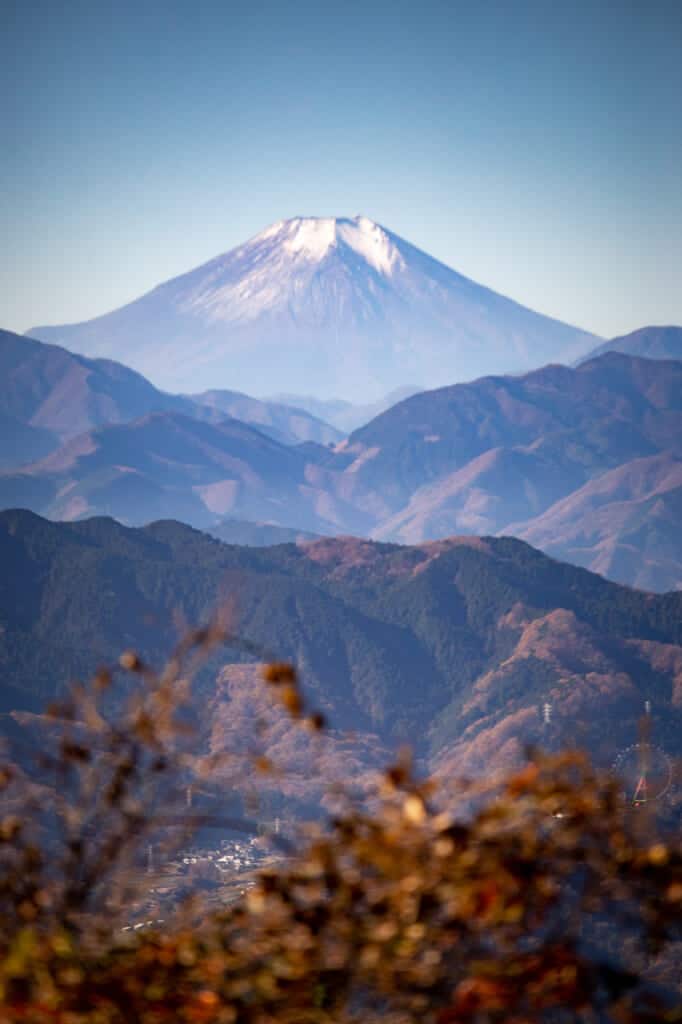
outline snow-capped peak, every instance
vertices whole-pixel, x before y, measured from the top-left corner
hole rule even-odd
[[[321,260],[336,242],[336,218],[297,218],[286,223],[285,239],[283,243],[283,248],[290,253],[302,255],[312,260]]]
[[[353,218],[333,218],[298,217],[274,223],[243,245],[198,268],[182,281],[184,287],[177,293],[176,306],[180,311],[196,313],[201,310],[209,322],[248,322],[275,311],[285,311],[299,319],[317,315],[315,304],[310,302],[308,291],[317,276],[320,266],[324,261],[328,282],[336,275],[342,291],[349,290],[347,299],[341,299],[338,287],[331,300],[333,308],[348,302],[364,309],[376,284],[371,280],[377,273],[385,279],[393,278],[395,268],[405,269],[405,262],[399,250],[399,240],[369,218],[357,216]]]
[[[198,391],[221,385],[261,394],[283,390],[300,391],[303,385],[322,396],[338,393],[358,401],[371,399],[412,379],[428,387],[496,372],[517,372],[545,362],[573,359],[594,346],[596,340],[576,329],[542,317],[476,285],[367,217],[297,217],[276,222],[241,245],[162,285],[120,310],[87,324],[35,329],[37,337],[97,356],[123,359],[167,388]]]
[[[345,245],[357,253],[376,271],[388,277],[396,266],[403,263],[397,247],[386,231],[370,219],[361,215],[351,218],[297,218],[272,225],[259,235],[257,240],[261,241],[281,236],[283,250],[300,258],[315,261],[323,259],[331,249],[340,244]]]

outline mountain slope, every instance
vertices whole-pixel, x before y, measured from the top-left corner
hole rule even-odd
[[[49,431],[59,439],[71,437],[102,424],[126,422],[152,411],[174,410],[188,413],[193,403],[159,391],[142,376],[119,363],[107,360],[90,360],[58,346],[47,344],[0,329],[0,411],[35,428]]]
[[[199,525],[207,525],[228,513],[244,518],[268,518],[268,512],[281,513],[291,522],[306,521],[317,524],[303,490],[305,463],[295,448],[283,446],[238,420],[225,420],[218,424],[203,423],[176,413],[155,413],[129,423],[103,427],[77,437],[46,458],[13,474],[0,475],[0,501],[7,506],[8,495],[21,494],[22,489],[40,485],[39,499],[21,502],[54,518],[73,519],[96,512],[111,515],[126,523],[143,523],[161,516],[174,516]]]
[[[217,423],[228,416],[251,423],[283,443],[295,444],[310,440],[324,444],[341,440],[340,432],[304,411],[280,404],[262,401],[237,392],[213,392],[195,398],[161,392],[142,376],[117,362],[101,359],[88,359],[58,347],[0,329],[0,467],[16,466],[42,457],[58,447],[61,442],[96,427],[128,422],[153,412],[174,412]]]
[[[587,567],[617,581],[659,591],[682,587],[682,516],[678,478],[682,445],[682,363],[645,360],[609,353],[573,370],[551,367],[519,379],[494,378],[422,395],[403,403],[350,437],[344,449],[351,460],[344,476],[353,475],[357,503],[367,510],[380,509],[373,538],[411,543],[442,537],[454,532],[513,534],[558,557]]]
[[[31,425],[0,410],[0,469],[17,467],[25,463],[36,461],[48,454],[59,446],[60,440],[56,434],[49,430]]]
[[[192,402],[203,409],[213,410],[217,418],[224,416],[240,420],[252,426],[276,440],[289,445],[311,441],[319,444],[328,445],[340,442],[345,435],[329,423],[300,408],[273,400],[261,400],[238,392],[223,390],[210,390],[189,397]]]
[[[646,360],[610,353],[574,369],[552,365],[521,377],[492,377],[419,394],[404,400],[350,436],[337,450],[346,461],[346,476],[351,475],[360,506],[370,508],[381,502],[383,520],[403,510],[421,488],[432,487],[492,449],[515,450],[517,462],[523,461],[529,473],[534,462],[537,474],[550,472],[543,462],[553,464],[554,492],[548,476],[544,499],[558,500],[563,480],[564,495],[599,473],[633,459],[665,451],[682,454],[682,363]],[[536,493],[528,495],[527,516],[543,511]],[[503,526],[505,489],[497,492],[501,509],[495,525]]]
[[[409,548],[338,538],[265,549],[232,548],[178,523],[157,523],[143,529],[128,529],[106,519],[56,525],[24,511],[0,512],[0,557],[7,570],[0,579],[1,708],[33,708],[60,691],[67,680],[115,659],[122,647],[133,647],[156,663],[172,645],[176,621],[201,622],[221,600],[229,602],[231,624],[243,641],[299,664],[306,690],[337,727],[374,735],[387,744],[409,739],[420,755],[475,767],[482,748],[488,749],[487,772],[509,755],[509,748],[490,751],[491,738],[502,729],[514,736],[517,757],[525,740],[542,740],[541,704],[549,697],[557,705],[557,722],[609,762],[619,746],[635,742],[644,700],[651,700],[661,743],[675,756],[682,752],[682,593],[655,597],[611,584],[583,570],[555,562],[517,540],[457,538]],[[223,662],[244,661],[244,654],[229,650],[202,675],[200,703],[215,715],[216,677]],[[250,727],[237,719],[231,730]]]
[[[337,395],[355,401],[370,401],[415,379],[425,386],[472,378],[487,372],[517,372],[554,360],[574,360],[594,345],[594,336],[534,312],[463,277],[384,228],[363,217],[346,218],[299,218],[274,224],[250,241],[171,281],[118,310],[86,323],[32,328],[31,335],[92,355],[121,358],[168,389],[202,390],[224,384],[257,394],[310,391],[318,397]]]
[[[514,523],[507,530],[556,557],[581,565],[615,580],[648,589],[663,590],[682,589],[682,461],[666,453],[632,461],[601,475],[554,505],[529,523]]]
[[[653,359],[682,360],[682,327],[676,326],[647,326],[623,336],[616,337],[599,345],[580,361],[585,361],[611,351],[618,352],[629,355]]]
[[[492,448],[472,459],[461,468],[417,489],[404,507],[374,530],[372,536],[377,539],[390,539],[404,543],[415,543],[444,536],[454,532],[484,534],[497,532],[502,526],[521,516],[525,518],[546,508],[569,489],[580,486],[585,476],[584,470],[564,457],[560,447],[538,446],[538,451],[532,445],[506,448]]]

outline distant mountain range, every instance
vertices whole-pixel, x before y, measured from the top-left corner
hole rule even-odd
[[[114,361],[102,359],[87,359],[58,346],[46,344],[0,329],[0,467],[17,466],[40,458],[57,449],[64,441],[97,427],[129,422],[153,412],[172,412],[215,423],[229,416],[240,419],[286,445],[309,441],[326,444],[340,440],[343,434],[309,413],[280,403],[261,401],[233,391],[213,391],[197,396],[173,395],[160,391],[141,375]]]
[[[217,423],[225,417],[241,420],[283,444],[289,445],[307,442],[328,445],[339,442],[346,433],[304,409],[273,400],[263,400],[235,391],[213,389],[199,394],[188,396],[193,405],[199,407],[200,412],[191,414]]]
[[[408,396],[341,441],[335,430],[307,412],[225,391],[175,397],[156,390],[148,381],[118,364],[88,359],[5,332],[0,341],[6,384],[0,387],[0,417],[6,416],[5,448],[11,461],[0,474],[0,507],[22,506],[53,518],[72,519],[104,514],[137,526],[156,518],[176,518],[244,543],[269,543],[306,535],[352,534],[411,544],[461,533],[519,535],[553,554],[601,572],[621,582],[659,590],[682,587],[682,540],[678,528],[682,453],[682,362],[636,358],[612,351],[572,368],[553,365],[520,377],[494,376]],[[69,430],[85,423],[93,426],[72,437]]]
[[[369,219],[301,218],[278,222],[244,244],[179,277],[169,281],[121,309],[80,324],[33,327],[27,334],[87,355],[121,360],[168,390],[201,391],[218,386],[234,388],[255,394],[311,392],[316,398],[338,397],[365,404],[414,381],[427,388],[472,379],[486,373],[521,372],[553,361],[573,361],[594,347],[596,336],[530,310],[466,278]]]
[[[610,351],[615,351],[630,355],[653,359],[682,360],[682,327],[676,326],[647,326],[623,336],[616,337],[599,345],[579,361],[585,361]]]
[[[573,370],[552,366],[520,378],[492,378],[418,395],[393,408],[351,436],[345,446],[358,504],[365,510],[380,508],[381,522],[370,531],[375,538],[413,543],[461,532],[510,534],[522,537],[547,552],[597,571],[619,581],[656,590],[682,588],[682,552],[680,472],[682,468],[682,362],[646,361],[610,352]]]
[[[419,394],[400,403],[357,431],[341,447],[363,508],[382,503],[380,534],[410,542],[428,539],[443,528],[444,515],[453,531],[496,532],[514,522],[533,516],[600,473],[635,459],[667,451],[678,458],[682,453],[682,363],[636,359],[610,352],[575,369],[553,365],[521,377],[492,377]],[[440,524],[429,525],[434,516],[440,516]]]
[[[314,530],[319,525],[306,485],[306,458],[293,447],[284,446],[242,422],[228,417],[216,425],[171,412],[153,413],[132,422],[97,428],[73,439],[41,461],[11,473],[0,474],[0,506],[17,505],[44,510],[53,519],[76,519],[97,511],[127,522],[143,523],[161,517],[172,517],[201,526],[208,526],[227,515],[244,519],[283,519],[287,523]]]
[[[288,543],[300,543],[320,538],[318,534],[294,528],[283,527],[267,523],[227,518],[208,528],[206,532],[227,544],[255,547],[268,547]]]
[[[314,416],[334,426],[345,434],[358,429],[398,402],[424,389],[420,387],[406,386],[396,389],[378,400],[367,404],[354,403],[341,399],[321,399],[308,395],[286,394],[271,396],[270,401],[285,403],[305,410]]]
[[[0,709],[5,716],[38,710],[75,676],[82,678],[129,646],[157,665],[174,642],[178,622],[201,623],[221,601],[229,601],[232,625],[242,640],[300,666],[305,690],[337,729],[352,730],[372,748],[409,741],[430,765],[456,772],[488,773],[520,761],[527,741],[552,746],[581,743],[608,766],[621,748],[636,742],[645,701],[650,701],[656,741],[674,757],[682,756],[682,594],[649,595],[612,584],[589,572],[553,561],[519,540],[508,538],[456,538],[408,548],[347,538],[261,549],[227,546],[180,523],[166,522],[131,530],[107,519],[54,524],[25,511],[0,512],[0,663],[2,670]],[[227,651],[209,665],[197,684],[205,742],[217,753],[225,736],[254,735],[240,680],[253,691],[260,685],[238,651]],[[552,704],[551,725],[542,720],[545,703]]]

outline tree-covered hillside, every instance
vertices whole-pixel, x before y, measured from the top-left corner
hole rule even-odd
[[[579,723],[587,745],[598,749],[608,721],[609,747],[633,741],[645,699],[652,700],[674,744],[681,720],[682,594],[651,595],[614,585],[588,572],[552,560],[519,541],[508,538],[459,538],[411,548],[346,538],[261,549],[235,548],[173,521],[133,530],[106,519],[56,525],[27,512],[13,511],[0,515],[0,558],[5,569],[0,586],[2,710],[37,709],[75,676],[83,677],[130,646],[158,664],[185,623],[204,622],[219,605],[227,609],[231,630],[259,656],[278,656],[298,664],[305,687],[336,727],[371,732],[387,742],[410,740],[421,754],[454,759],[460,766],[475,766],[504,729],[507,760],[525,739],[539,739],[539,705],[549,698],[556,706],[555,727],[567,730]],[[216,666],[202,678],[202,699],[212,699]],[[244,661],[245,653],[226,651],[222,662]],[[517,743],[508,730],[520,714]]]

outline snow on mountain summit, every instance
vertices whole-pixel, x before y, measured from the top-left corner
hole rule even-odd
[[[299,218],[277,222],[237,249],[223,255],[197,271],[198,285],[177,303],[182,312],[204,311],[212,322],[254,319],[266,312],[295,306],[299,315],[305,315],[306,290],[324,263],[328,274],[335,259],[340,263],[359,257],[371,271],[388,277],[395,268],[405,266],[398,247],[386,231],[368,218]],[[304,302],[298,303],[298,296],[304,296]]]
[[[359,215],[353,218],[326,218],[298,217],[288,221],[279,221],[267,228],[240,250],[267,241],[277,240],[285,252],[311,260],[322,260],[334,246],[346,245],[365,259],[370,266],[382,273],[390,273],[393,264],[400,259],[399,251],[387,232],[369,218]]]
[[[82,324],[33,328],[28,334],[88,354],[125,361],[165,388],[185,391],[221,387],[261,394],[284,391],[316,393],[318,397],[343,396],[362,402],[411,383],[434,387],[490,373],[520,372],[547,362],[575,359],[595,344],[594,336],[536,313],[471,281],[367,217],[300,217],[276,222],[245,243],[162,285],[121,309]]]
[[[399,263],[401,259],[398,249],[384,229],[366,217],[359,216],[352,219],[328,218],[300,218],[287,222],[283,228],[286,236],[283,245],[286,252],[300,254],[314,260],[323,258],[333,246],[346,245],[360,256],[379,273],[390,274],[394,264]]]

